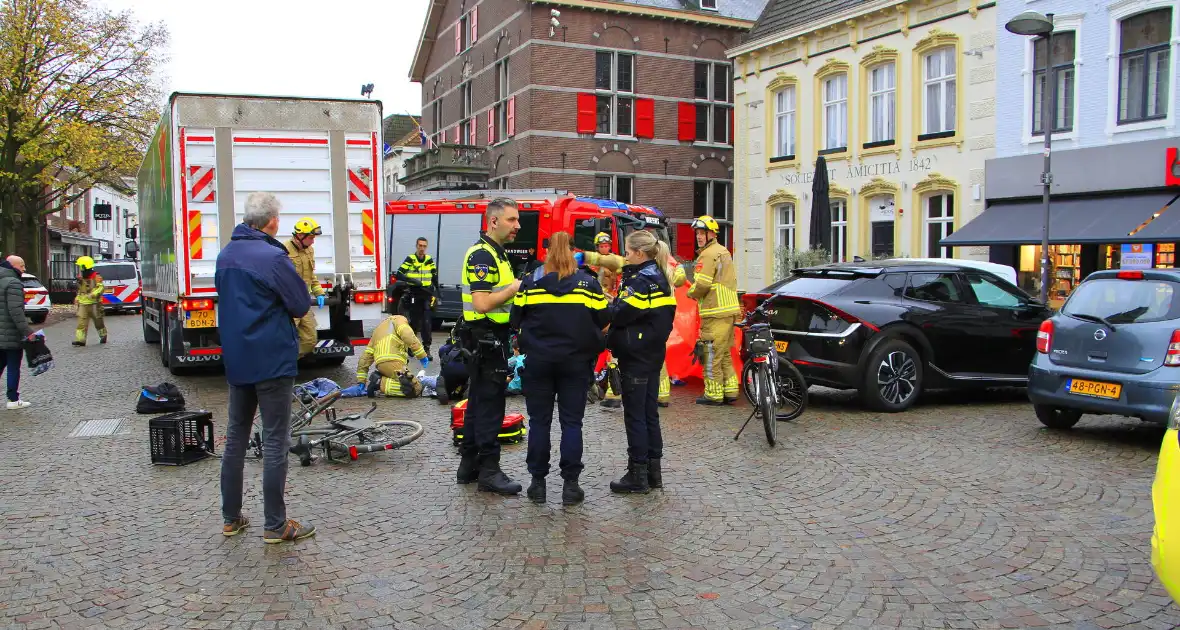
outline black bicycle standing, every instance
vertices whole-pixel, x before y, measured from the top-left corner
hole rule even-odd
[[[801,372],[788,360],[779,361],[779,351],[786,352],[788,342],[776,342],[769,321],[770,313],[766,311],[767,299],[735,326],[743,329],[742,370],[742,386],[744,392],[754,409],[735,437],[735,442],[755,415],[762,418],[768,443],[773,447],[776,443],[778,421],[790,421],[803,414],[808,404],[807,384]]]

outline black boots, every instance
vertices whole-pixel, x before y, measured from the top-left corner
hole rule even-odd
[[[714,400],[710,399],[703,395],[696,399],[695,403],[699,405],[714,406],[724,406],[728,403],[724,400]]]
[[[374,370],[374,372],[370,374],[367,380],[366,391],[366,395],[370,398],[375,398],[380,388],[380,382],[381,376],[380,372]]]
[[[521,484],[511,480],[499,467],[499,452],[491,456],[481,456],[480,461],[478,479],[478,490],[503,495],[515,495],[522,491]]]
[[[575,476],[574,478],[565,478],[562,493],[562,504],[567,506],[579,504],[584,500],[585,494],[578,484],[578,480]],[[531,483],[527,491],[527,496],[533,503],[540,504],[544,504],[547,498],[546,489],[546,481],[545,477],[533,476]]]
[[[629,461],[627,473],[618,481],[612,481],[610,484],[611,491],[615,493],[648,493],[650,490],[649,479],[649,465],[646,463],[638,463],[634,461]]]
[[[457,469],[456,478],[458,484],[468,484],[476,482],[479,477],[479,470],[477,457],[474,453],[469,455],[463,455]]]
[[[661,459],[653,458],[648,461],[648,479],[650,488],[656,489],[664,487],[662,486]]]
[[[438,402],[441,405],[448,405],[450,401],[449,393],[447,387],[448,387],[442,375],[437,377],[435,386],[435,390]]]
[[[567,506],[579,504],[584,500],[585,494],[583,490],[579,486],[577,477],[565,478],[562,493],[562,503]]]
[[[532,503],[543,504],[546,502],[546,482],[544,477],[533,475],[531,483],[527,491],[527,496]]]

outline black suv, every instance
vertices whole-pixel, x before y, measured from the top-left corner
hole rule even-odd
[[[779,352],[793,361],[810,383],[842,389],[857,389],[867,407],[896,413],[912,406],[923,389],[1025,385],[1040,325],[1051,312],[1019,288],[989,272],[964,265],[907,261],[879,261],[835,264],[796,270],[792,275],[760,292],[742,296],[747,310],[768,298],[773,300],[771,321]]]

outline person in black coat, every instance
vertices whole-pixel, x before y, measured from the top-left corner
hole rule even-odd
[[[33,332],[26,318],[24,307],[24,289],[21,275],[25,269],[25,264],[22,258],[14,255],[0,262],[0,296],[3,300],[0,305],[0,349],[3,353],[4,361],[0,362],[0,371],[7,371],[7,410],[27,408],[31,404],[21,400],[19,394],[20,377],[23,355],[24,341],[33,339]]]
[[[607,341],[608,347],[617,359],[622,376],[622,400],[628,447],[628,470],[621,480],[609,483],[614,493],[648,493],[651,487],[662,488],[661,464],[663,445],[659,422],[658,403],[660,374],[666,352],[666,344],[672,330],[676,307],[672,286],[673,271],[668,268],[669,247],[650,232],[637,230],[628,236],[625,243],[627,265],[623,269],[619,294],[611,309],[611,326]]]
[[[580,503],[585,497],[577,481],[583,469],[582,423],[595,359],[604,347],[603,330],[608,322],[607,301],[596,278],[578,268],[568,232],[557,232],[550,237],[545,265],[526,277],[514,299],[510,323],[519,329],[518,341],[521,353],[529,357],[520,377],[530,419],[526,463],[533,480],[526,494],[535,503],[546,502],[545,478],[550,466],[550,432],[555,398],[557,403],[561,429],[560,468],[563,479],[562,503],[568,505]]]

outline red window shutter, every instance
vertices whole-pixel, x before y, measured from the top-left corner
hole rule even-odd
[[[508,100],[507,107],[508,105],[507,120],[507,135],[511,136],[515,135],[515,96],[511,96]]]
[[[654,138],[654,100],[649,98],[638,98],[635,103],[635,114],[636,118],[635,131],[636,138]]]
[[[690,261],[694,260],[696,256],[695,251],[695,234],[690,223],[676,224],[676,255],[679,259]]]
[[[476,119],[472,118],[467,124],[468,128],[469,144],[476,147],[477,141],[477,130]]]
[[[457,124],[453,130],[453,144],[459,144],[460,140],[460,128]]]
[[[696,140],[696,109],[694,104],[689,102],[682,102],[678,104],[678,140],[691,142]]]
[[[495,133],[495,107],[488,110],[487,120],[488,140],[489,145],[495,144],[496,140]]]
[[[576,129],[577,133],[584,134],[594,134],[596,130],[596,105],[597,99],[594,93],[579,93],[577,96],[577,108]]]
[[[462,33],[461,28],[462,24],[461,21],[456,21],[454,25],[455,37],[455,54],[457,55],[462,53]]]
[[[478,5],[472,9],[469,17],[470,27],[470,40],[473,46],[478,38]]]

